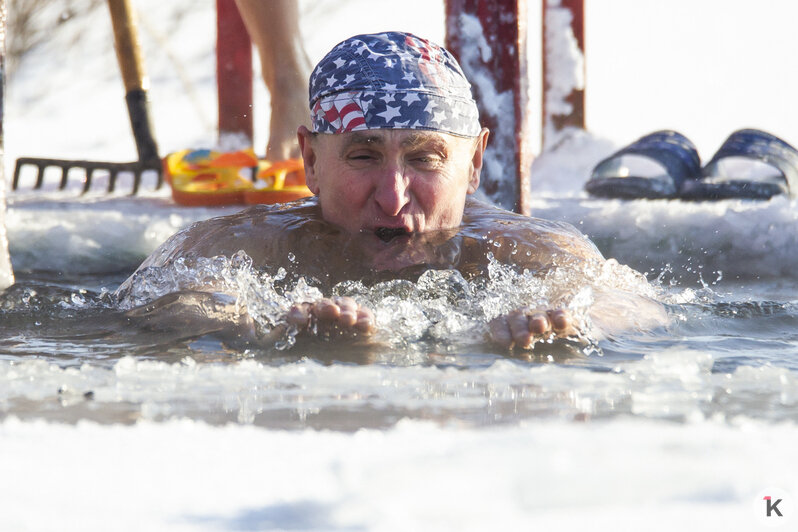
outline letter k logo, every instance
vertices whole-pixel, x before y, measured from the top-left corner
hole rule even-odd
[[[766,513],[767,517],[771,517],[773,512],[780,517],[782,517],[782,513],[778,508],[779,503],[781,503],[783,499],[777,499],[774,503],[771,496],[766,496],[762,499],[766,501]]]

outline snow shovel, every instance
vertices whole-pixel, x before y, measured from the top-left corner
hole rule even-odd
[[[156,188],[161,188],[163,181],[161,163],[156,142],[153,136],[148,106],[147,89],[148,81],[144,72],[136,27],[129,0],[108,0],[114,34],[115,46],[126,93],[126,101],[133,134],[138,154],[138,160],[134,162],[110,162],[23,157],[17,159],[13,176],[12,189],[17,190],[21,168],[26,165],[36,166],[38,171],[34,189],[40,189],[43,185],[45,169],[49,167],[56,167],[61,169],[60,191],[66,188],[70,169],[76,168],[85,170],[82,195],[90,190],[92,183],[92,177],[95,171],[103,171],[108,173],[107,193],[114,191],[118,174],[124,172],[132,173],[134,177],[131,195],[135,195],[141,183],[142,173],[146,171],[156,171],[158,176]]]

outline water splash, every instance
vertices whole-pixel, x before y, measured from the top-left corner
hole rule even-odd
[[[139,307],[170,293],[192,290],[229,294],[235,298],[235,311],[247,311],[259,331],[286,330],[274,345],[280,350],[295,346],[297,329],[286,325],[285,317],[291,306],[318,301],[325,296],[348,296],[374,311],[377,329],[374,340],[392,348],[412,348],[418,344],[446,350],[458,346],[484,344],[487,338],[489,321],[519,308],[542,309],[564,308],[569,310],[577,322],[587,324],[577,339],[587,345],[596,345],[589,329],[592,325],[590,312],[597,294],[611,291],[656,299],[662,294],[640,274],[612,260],[585,264],[581,270],[571,267],[553,268],[543,274],[500,263],[489,252],[486,274],[468,280],[457,270],[427,270],[414,280],[394,279],[367,285],[360,281],[345,281],[334,286],[329,294],[323,294],[314,280],[287,273],[283,268],[272,274],[253,267],[252,259],[241,251],[230,257],[218,256],[210,258],[180,258],[165,266],[142,268],[118,295],[118,305],[124,309]],[[551,344],[553,337],[544,340]]]

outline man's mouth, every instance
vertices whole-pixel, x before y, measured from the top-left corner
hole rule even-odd
[[[381,227],[375,230],[375,235],[383,241],[387,242],[398,236],[409,235],[409,231],[404,228],[399,227],[395,228]]]

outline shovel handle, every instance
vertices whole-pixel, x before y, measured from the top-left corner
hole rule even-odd
[[[141,90],[148,90],[148,81],[144,72],[135,18],[129,0],[107,0],[111,16],[116,52],[126,91]]]
[[[135,18],[129,0],[108,0],[108,4],[111,15],[116,52],[126,92],[126,100],[133,134],[140,162],[154,162],[159,160],[158,149],[152,133],[147,92],[149,83],[144,71]]]

